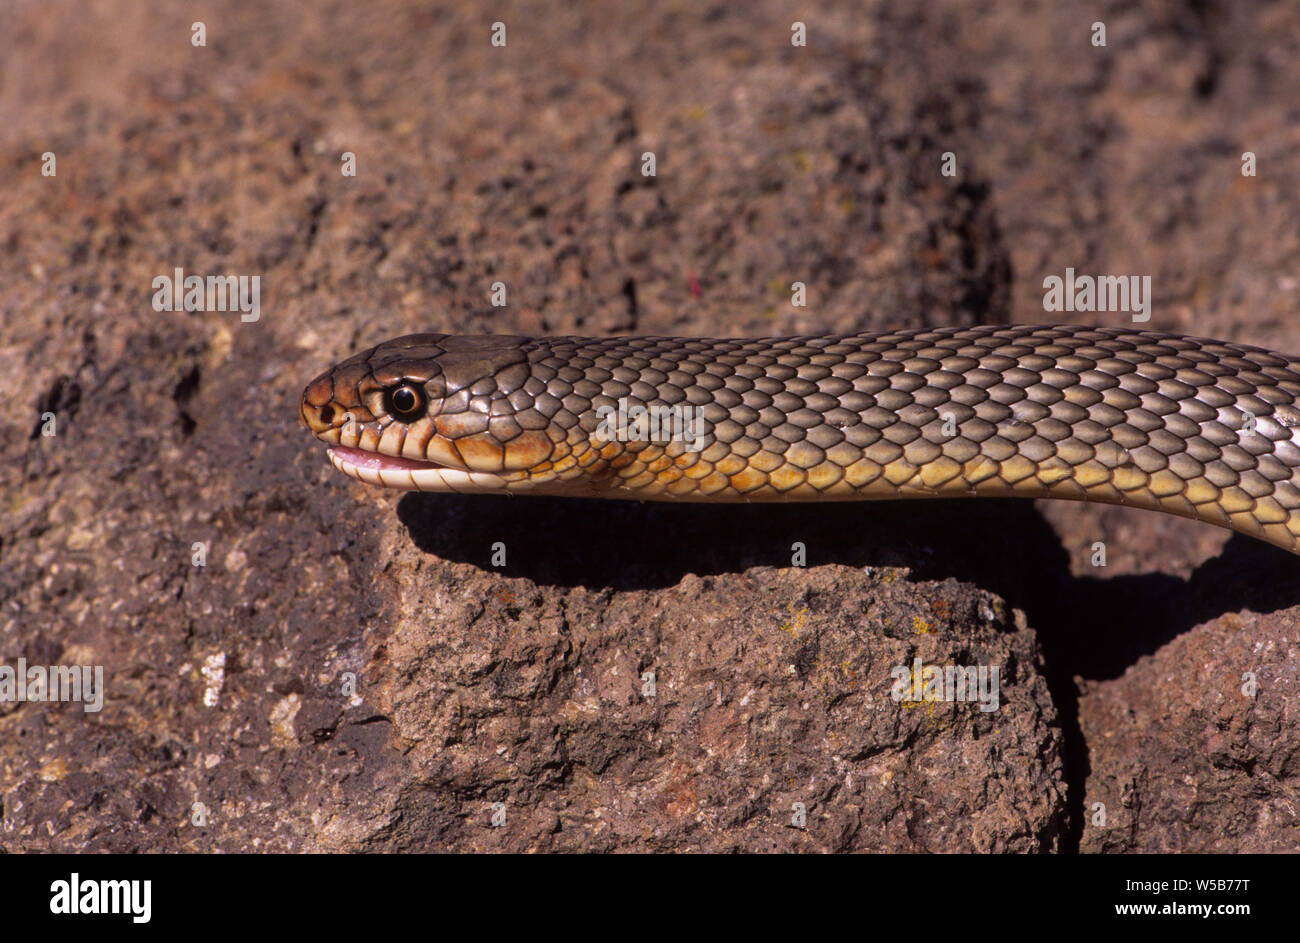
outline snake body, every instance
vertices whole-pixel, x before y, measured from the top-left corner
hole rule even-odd
[[[514,493],[683,501],[827,501],[917,497],[1012,496],[1075,499],[1147,508],[1214,523],[1300,553],[1300,359],[1238,344],[1121,328],[1062,326],[985,326],[839,335],[748,339],[407,335],[358,353],[315,379],[302,395],[300,417],[327,444],[334,467],[360,480],[406,490]]]

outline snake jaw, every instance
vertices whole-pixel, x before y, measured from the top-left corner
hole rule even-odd
[[[538,449],[533,436],[526,437],[510,452],[484,440],[483,434],[465,434],[487,423],[468,413],[447,416],[439,414],[444,401],[435,401],[431,414],[409,424],[376,412],[376,405],[363,405],[381,394],[366,387],[350,407],[338,397],[338,384],[323,376],[307,388],[300,403],[300,419],[315,437],[331,446],[326,452],[333,467],[347,476],[366,483],[401,490],[461,493],[505,490],[508,484],[501,472],[525,459],[535,460]]]
[[[335,446],[327,450],[331,464],[343,474],[366,483],[401,490],[460,493],[473,493],[505,489],[508,483],[504,477],[495,474],[450,467],[434,462],[414,460],[346,446]]]

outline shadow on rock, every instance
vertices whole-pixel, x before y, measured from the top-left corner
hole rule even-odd
[[[420,549],[452,561],[472,563],[547,585],[650,589],[676,585],[686,573],[706,575],[740,571],[753,566],[792,566],[796,542],[804,546],[807,566],[832,563],[854,566],[911,567],[980,582],[1004,571],[1008,576],[1030,567],[1063,569],[1066,561],[1052,532],[1027,503],[941,501],[703,505],[533,497],[439,495],[411,493],[399,501],[398,514]],[[505,544],[508,565],[500,569],[490,566],[495,542]]]
[[[530,497],[411,494],[399,501],[397,512],[421,551],[547,585],[644,591],[676,585],[685,574],[714,575],[760,566],[791,567],[796,543],[804,545],[807,565],[834,563],[850,566],[908,567],[915,579],[958,579],[986,587],[1023,611],[1042,637],[1046,656],[1058,667],[1088,678],[1108,679],[1196,624],[1245,608],[1267,613],[1300,603],[1300,561],[1283,551],[1236,534],[1220,556],[1206,562],[1187,580],[1159,573],[1100,578],[1071,576],[1067,555],[1056,534],[1029,502],[1019,500],[863,502],[836,504],[700,505]],[[503,544],[507,565],[492,567],[493,546]]]

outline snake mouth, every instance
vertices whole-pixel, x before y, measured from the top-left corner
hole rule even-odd
[[[449,467],[435,462],[414,460],[346,446],[334,446],[327,450],[332,462],[337,466],[341,462],[352,468],[377,472],[388,471],[409,471],[439,469],[445,469]]]
[[[332,446],[327,451],[331,464],[343,474],[366,483],[402,490],[453,493],[490,491],[505,488],[505,480],[495,475],[454,468],[431,461],[414,460],[346,446]]]

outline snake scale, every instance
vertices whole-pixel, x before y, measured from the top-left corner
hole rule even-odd
[[[681,501],[829,501],[925,497],[1012,496],[1073,499],[1148,508],[1216,524],[1300,553],[1300,359],[1244,345],[1123,328],[1013,325],[908,330],[885,333],[740,339],[413,334],[387,341],[346,359],[311,382],[300,400],[300,418],[329,449],[335,468],[362,481],[401,489],[464,493],[515,493]]]

